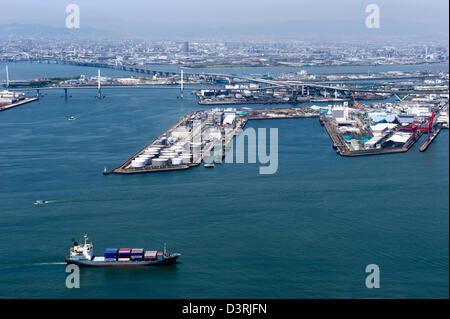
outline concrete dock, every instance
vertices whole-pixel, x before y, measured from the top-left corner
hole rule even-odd
[[[200,165],[216,146],[223,146],[224,150],[228,149],[233,140],[233,137],[239,134],[249,120],[276,119],[301,118],[318,117],[318,112],[304,108],[273,108],[271,109],[255,109],[235,110],[236,118],[232,125],[208,125],[207,121],[204,117],[204,113],[209,111],[190,112],[179,120],[168,129],[117,168],[113,169],[110,173],[123,174],[128,174],[147,173],[178,170],[182,170]],[[169,163],[163,167],[156,167],[152,164],[148,164],[141,167],[133,167],[132,162],[145,154],[146,150],[159,147],[160,151],[170,151],[172,145],[161,145],[161,143],[180,129],[186,130],[187,127],[190,136],[184,140],[178,142],[190,146],[186,149],[187,154],[192,154],[192,160],[188,163],[178,164],[176,165]],[[194,151],[192,145],[194,140],[193,136],[199,133],[203,134],[210,128],[224,131],[220,139],[208,139],[202,140],[201,149]],[[193,122],[194,118],[198,120],[200,124],[200,128],[193,128]],[[194,133],[194,130],[199,130],[199,132]]]
[[[179,126],[183,122],[190,118],[193,114],[193,112],[189,112],[188,114],[181,118],[164,132],[138,152],[120,166],[112,170],[111,173],[122,174],[134,174],[148,172],[157,172],[175,170],[187,169],[192,166],[196,166],[200,164],[193,163],[188,165],[179,165],[175,167],[168,167],[160,168],[148,167],[140,169],[132,168],[131,165],[131,161],[136,158],[140,155],[144,153],[145,150],[154,145],[160,140],[167,135],[167,133]]]
[[[27,98],[18,102],[12,104],[1,106],[0,107],[0,111],[8,110],[9,109],[20,106],[21,105],[26,104],[37,100],[39,99],[36,95],[36,97]]]
[[[333,124],[330,120],[320,118],[320,121],[324,126],[328,134],[333,142],[333,146],[337,151],[338,155],[349,157],[361,156],[376,155],[396,153],[406,152],[415,144],[416,140],[422,136],[423,131],[417,132],[416,136],[411,136],[402,147],[396,147],[375,149],[353,150],[350,149],[347,144],[341,133],[338,132]],[[387,140],[391,136],[387,136],[380,141],[380,144]]]
[[[418,131],[404,142],[393,144],[389,142],[390,137],[398,133],[397,128],[391,131],[380,139],[376,147],[367,148],[365,143],[363,149],[357,148],[347,141],[343,133],[339,131],[339,125],[330,117],[323,117],[319,115],[319,111],[309,108],[247,108],[243,109],[217,109],[191,112],[181,118],[168,129],[117,168],[110,173],[123,174],[131,174],[183,170],[198,166],[206,157],[210,157],[215,147],[223,147],[221,155],[224,158],[224,151],[229,149],[234,137],[240,134],[249,120],[308,118],[316,117],[325,128],[333,143],[333,147],[340,156],[352,157],[407,152],[425,132]],[[227,111],[230,115],[230,110],[233,118],[232,124],[224,121],[213,121],[212,118],[215,113],[222,114]],[[420,149],[423,152],[439,133],[440,126]],[[214,163],[222,162],[217,157],[217,153],[214,152],[216,156]],[[366,128],[363,134],[368,134]],[[136,163],[143,160],[143,164]],[[180,158],[184,158],[181,163]],[[159,162],[163,162],[162,167]]]
[[[429,146],[434,140],[440,132],[442,128],[440,124],[435,131],[431,134],[429,141],[428,138],[422,146],[421,146],[419,150],[422,152],[426,151]]]

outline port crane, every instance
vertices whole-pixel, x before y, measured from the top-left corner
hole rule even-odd
[[[429,141],[431,137],[431,133],[433,126],[434,120],[434,116],[435,114],[433,109],[431,116],[428,117],[428,123],[426,127],[419,126],[417,122],[415,122],[408,126],[399,127],[399,130],[411,130],[413,138],[415,139],[416,133],[418,131],[423,131],[427,133],[427,140]]]
[[[357,102],[355,98],[354,93],[351,94],[351,95],[353,99],[354,103],[354,108],[359,108],[359,103]]]

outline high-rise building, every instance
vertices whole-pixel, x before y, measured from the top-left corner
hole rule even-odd
[[[187,41],[185,41],[182,46],[182,51],[185,52],[189,52],[189,42]]]

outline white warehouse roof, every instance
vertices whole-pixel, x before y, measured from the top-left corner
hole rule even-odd
[[[398,143],[406,143],[406,141],[410,138],[410,134],[408,133],[405,134],[405,133],[402,134],[396,133],[388,139],[388,141],[392,141]]]

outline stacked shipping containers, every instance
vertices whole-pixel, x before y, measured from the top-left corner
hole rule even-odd
[[[116,261],[117,259],[117,253],[118,249],[116,248],[110,248],[106,249],[104,254],[105,260],[106,261]]]
[[[126,248],[119,248],[121,249],[113,248],[106,248],[104,255],[104,261],[131,261],[158,261],[163,260],[163,252],[153,251],[145,251],[145,254],[143,248],[132,248],[134,249]]]
[[[145,261],[156,261],[157,255],[157,251],[145,251],[144,258]]]
[[[118,261],[129,261],[131,256],[131,249],[129,248],[120,248],[118,252]]]
[[[143,254],[144,250],[143,248],[139,248],[137,249],[135,248],[131,250],[131,260],[134,261],[142,261],[143,259]]]

